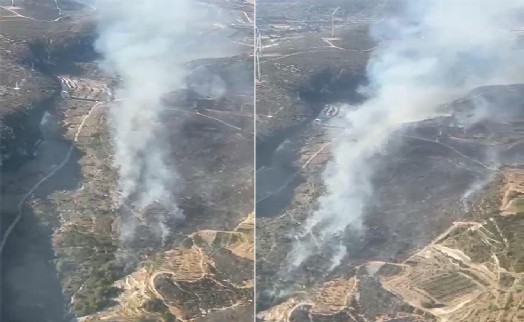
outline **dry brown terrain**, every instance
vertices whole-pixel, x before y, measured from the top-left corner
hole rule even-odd
[[[301,309],[306,310],[310,321],[322,321],[323,317],[330,316],[334,319],[343,312],[344,317],[357,321],[402,321],[521,321],[524,317],[524,311],[522,294],[524,286],[524,260],[522,244],[522,231],[524,220],[522,213],[503,216],[493,217],[481,222],[457,222],[427,246],[400,263],[370,262],[356,267],[355,275],[347,279],[338,278],[313,288],[303,294],[298,293],[283,303],[258,314],[265,321],[295,321],[291,318]],[[378,291],[383,294],[383,298],[364,297],[366,293]],[[521,169],[507,169],[506,175],[510,176]],[[524,181],[513,181],[521,185]]]
[[[227,21],[214,32],[232,27],[231,42],[244,50],[231,57],[194,60],[187,67],[202,66],[224,80],[227,86],[225,96],[215,101],[196,97],[191,93],[176,91],[166,96],[167,109],[163,117],[173,141],[170,153],[185,183],[185,188],[178,201],[186,216],[185,222],[170,223],[172,233],[162,246],[146,227],[142,227],[131,249],[123,248],[119,240],[119,217],[124,210],[117,204],[117,170],[113,164],[108,111],[119,101],[111,102],[110,88],[115,85],[115,79],[103,74],[96,65],[92,45],[94,39],[92,13],[89,9],[73,8],[71,3],[60,0],[61,14],[53,1],[25,1],[15,8],[10,7],[11,1],[3,1],[0,10],[0,63],[3,67],[0,82],[0,94],[6,98],[1,117],[14,138],[9,142],[2,140],[2,147],[19,166],[2,170],[2,296],[11,301],[2,307],[2,317],[8,320],[15,316],[21,321],[49,320],[54,322],[68,321],[75,316],[90,321],[176,321],[246,321],[253,317],[253,235],[252,197],[253,145],[252,59],[249,55],[253,6],[243,1],[207,1],[212,5],[231,12],[233,21]]]
[[[305,221],[317,207],[317,200],[324,192],[321,174],[330,154],[332,136],[327,131],[335,132],[323,118],[324,108],[341,103],[358,106],[362,99],[354,90],[365,81],[365,64],[376,45],[368,37],[368,29],[385,3],[377,1],[366,3],[378,10],[363,11],[363,15],[346,15],[343,4],[335,2],[300,9],[295,2],[266,1],[266,11],[259,10],[257,14],[262,21],[262,78],[257,87],[257,124],[263,131],[260,140],[269,157],[259,159],[260,151],[257,144],[257,207],[257,247],[257,317],[262,321],[286,322],[351,321],[516,321],[523,319],[521,301],[522,280],[520,263],[524,257],[521,245],[522,215],[521,211],[522,183],[521,166],[524,162],[522,127],[522,85],[479,88],[460,100],[445,105],[450,108],[451,116],[413,124],[391,138],[392,144],[378,153],[375,161],[378,169],[373,180],[374,199],[363,215],[364,229],[357,238],[349,230],[341,240],[348,248],[348,254],[337,268],[330,267],[329,248],[318,247],[300,268],[290,269],[288,262],[293,253],[293,244]],[[456,125],[460,113],[471,106],[471,97],[479,94],[492,103],[494,118],[470,130],[465,130]],[[330,14],[340,5],[334,38],[330,34]],[[288,177],[273,185],[265,179],[274,173],[275,178]],[[495,163],[488,158],[489,150],[499,157]],[[507,113],[512,117],[498,116]]]
[[[189,235],[184,247],[158,253],[151,259],[143,263],[137,271],[114,283],[122,292],[117,299],[118,304],[110,309],[92,316],[80,319],[85,322],[110,320],[132,321],[139,319],[162,319],[167,311],[177,317],[179,321],[204,321],[207,316],[223,311],[233,319],[239,321],[241,314],[247,309],[252,308],[253,275],[249,272],[251,265],[243,267],[234,267],[234,264],[242,265],[244,258],[253,263],[253,215],[251,215],[232,232],[200,231]],[[221,270],[221,263],[215,263],[216,258],[223,251],[236,258],[230,265],[237,270],[236,274],[224,280],[222,274],[228,273]]]

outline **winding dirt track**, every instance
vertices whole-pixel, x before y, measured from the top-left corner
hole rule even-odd
[[[22,15],[17,12],[16,13],[16,9],[20,9],[20,8],[13,6],[10,7],[6,6],[0,6],[0,8],[13,14],[13,16],[2,16],[2,18],[16,18],[27,19],[38,22],[47,22],[45,23],[57,22],[63,18],[66,17],[62,15],[62,13],[61,9],[60,9],[57,4],[57,9],[59,13],[59,16],[53,20],[41,20],[31,17]],[[5,22],[12,21],[14,20],[2,20],[2,22]]]
[[[68,163],[71,157],[76,142],[77,142],[82,129],[86,121],[100,102],[98,102],[91,106],[89,111],[84,117],[77,130],[75,134],[74,139],[71,143],[69,148],[64,158],[60,164],[35,184],[27,193],[23,195],[20,201],[17,206],[17,216],[9,226],[3,236],[0,246],[0,256],[2,253],[5,245],[10,235],[13,231],[16,226],[21,219],[23,215],[23,207],[25,203],[33,194],[37,190],[39,186],[45,182],[54,175]]]

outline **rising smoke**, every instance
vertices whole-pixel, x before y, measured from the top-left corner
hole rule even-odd
[[[133,240],[137,226],[141,225],[149,227],[155,235],[165,238],[169,232],[165,222],[170,219],[180,219],[184,216],[176,201],[184,185],[170,157],[170,147],[166,124],[162,124],[161,117],[166,108],[163,98],[168,92],[185,87],[185,79],[188,74],[185,63],[193,58],[190,48],[195,45],[195,39],[205,40],[197,37],[202,33],[202,21],[207,17],[193,0],[106,0],[97,2],[96,6],[99,17],[99,37],[96,43],[96,47],[103,57],[101,65],[109,72],[119,77],[119,85],[115,92],[117,102],[111,110],[111,123],[116,165],[119,171],[120,204],[127,215],[123,215],[120,224],[121,238],[124,243]],[[145,211],[152,207],[153,211]]]
[[[435,117],[439,112],[440,105],[463,96],[476,87],[488,85],[524,82],[524,48],[514,31],[523,16],[524,4],[521,0],[494,1],[490,0],[406,0],[401,2],[402,9],[373,27],[371,33],[373,38],[383,45],[372,54],[368,63],[367,74],[370,84],[361,90],[369,97],[359,108],[347,112],[344,121],[346,130],[337,133],[333,140],[333,157],[322,176],[327,191],[319,201],[319,207],[307,221],[302,235],[298,238],[290,255],[291,267],[297,267],[312,254],[320,251],[325,244],[333,243],[349,228],[356,234],[363,229],[363,211],[373,195],[371,181],[374,170],[370,165],[373,159],[395,131],[400,129],[405,124]],[[338,245],[331,256],[334,267],[341,259],[341,251],[345,251],[345,245]]]

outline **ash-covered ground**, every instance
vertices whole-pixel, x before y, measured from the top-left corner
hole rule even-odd
[[[118,78],[101,70],[97,62],[100,56],[94,49],[96,8],[71,1],[45,1],[9,1],[0,1],[0,79],[2,142],[1,213],[2,321],[98,321],[102,320],[163,321],[249,321],[253,315],[253,139],[253,93],[252,32],[253,4],[241,1],[206,1],[205,4],[228,19],[212,30],[232,43],[234,54],[217,57],[209,47],[194,50],[200,54],[184,66],[190,71],[185,90],[175,88],[163,98],[167,107],[162,115],[162,126],[167,129],[169,159],[175,163],[184,183],[177,201],[185,215],[184,221],[167,222],[171,232],[161,245],[146,222],[158,209],[151,208],[139,215],[144,220],[131,244],[121,245],[119,221],[131,210],[118,204],[117,172],[111,138],[109,110],[119,102],[113,90],[118,84]],[[226,91],[219,98],[204,96],[191,89],[205,82],[207,77],[221,80]],[[187,300],[186,293],[194,294]]]
[[[293,246],[306,221],[318,207],[318,198],[326,192],[321,175],[331,155],[331,140],[337,131],[337,118],[342,116],[347,108],[357,108],[366,99],[356,88],[366,84],[366,65],[370,56],[380,43],[375,43],[369,35],[370,26],[379,21],[384,13],[396,10],[393,2],[371,1],[328,2],[321,4],[304,1],[259,1],[256,22],[262,35],[261,78],[257,86],[257,318],[262,321],[518,321],[524,317],[519,295],[523,285],[520,263],[524,257],[520,245],[521,216],[520,199],[522,182],[519,178],[524,160],[522,125],[524,105],[523,85],[481,87],[440,107],[442,116],[409,125],[396,132],[373,160],[373,198],[367,202],[363,217],[363,231],[357,233],[349,229],[336,241],[349,249],[337,267],[331,267],[334,250],[329,244],[313,246],[312,255],[298,268],[290,269],[287,263],[293,255]],[[493,117],[467,128],[468,118],[476,117],[473,107],[481,99]],[[331,29],[332,15],[336,8],[334,34]]]

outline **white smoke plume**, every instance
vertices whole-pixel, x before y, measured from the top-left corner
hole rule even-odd
[[[130,214],[121,221],[121,237],[124,242],[132,239],[139,220],[137,213],[141,213],[151,206],[162,208],[162,211],[156,211],[155,218],[141,219],[163,238],[169,233],[164,223],[168,216],[181,219],[184,215],[177,205],[176,198],[182,189],[183,183],[169,157],[170,149],[166,131],[160,117],[166,106],[162,99],[168,92],[184,87],[184,81],[187,74],[184,65],[188,58],[188,47],[197,32],[193,28],[200,16],[193,0],[106,0],[96,2],[99,37],[96,42],[96,47],[103,57],[101,64],[107,71],[119,77],[120,81],[115,93],[117,100],[111,110],[111,122],[116,165],[119,173],[120,202]]]
[[[524,13],[524,3],[520,0],[407,0],[402,2],[402,10],[372,28],[372,37],[383,45],[373,53],[368,64],[367,72],[370,83],[363,91],[370,98],[357,109],[348,112],[344,120],[347,130],[336,134],[333,143],[333,157],[322,176],[327,192],[319,201],[319,207],[306,222],[303,235],[298,238],[290,255],[291,266],[298,266],[311,255],[320,251],[325,244],[334,242],[348,228],[358,232],[363,226],[363,210],[373,194],[371,180],[374,171],[370,163],[394,132],[406,124],[434,117],[438,112],[438,106],[463,96],[476,87],[490,85],[524,82],[524,53],[522,44],[514,30]],[[336,252],[334,262],[340,261],[340,254]]]

